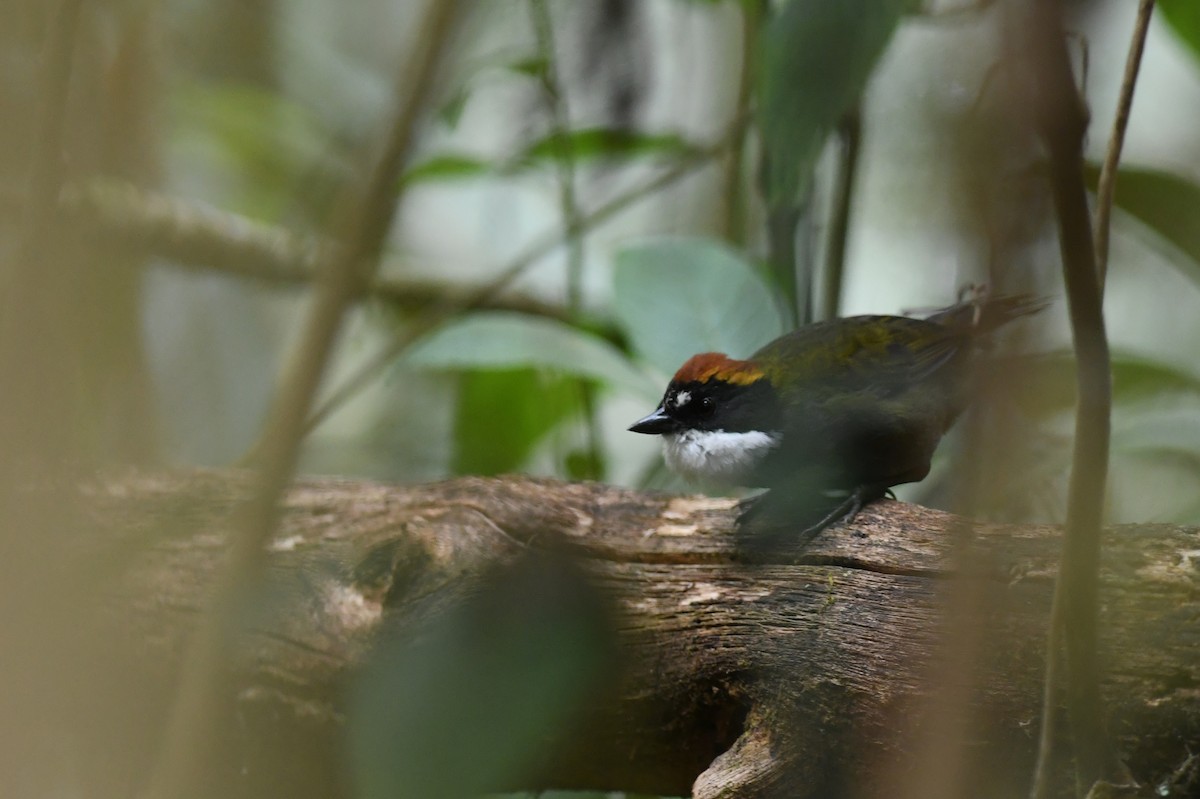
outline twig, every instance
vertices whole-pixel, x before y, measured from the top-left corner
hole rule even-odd
[[[479,308],[498,292],[502,291],[535,262],[561,244],[567,234],[564,230],[555,229],[541,236],[503,267],[495,278],[471,294],[456,300],[448,300],[433,308],[396,335],[386,346],[332,391],[308,419],[305,429],[309,432],[371,382],[414,342],[457,314]],[[715,147],[698,151],[663,173],[583,216],[580,221],[581,228],[589,228],[608,219],[644,197],[674,182],[709,160],[723,148],[723,143]]]
[[[567,101],[559,82],[553,23],[546,0],[530,0],[531,15],[539,50],[545,63],[539,74],[552,116],[552,134],[556,142],[555,159],[567,248],[567,310],[575,322],[583,310],[584,250],[580,211],[576,189],[576,165],[573,145],[569,138],[570,125]],[[591,386],[582,381],[579,388],[587,443],[588,479],[600,479],[600,447],[601,435]]]
[[[754,55],[757,51],[759,34],[761,26],[762,4],[759,0],[739,3],[742,17],[741,60],[738,90],[733,122],[730,127],[728,151],[723,166],[721,197],[722,209],[721,217],[724,237],[736,245],[744,245],[746,236],[746,214],[743,178],[743,167],[746,151],[746,135],[751,117],[750,105],[754,89],[755,66]]]
[[[1105,158],[1099,178],[1095,214],[1095,239],[1096,265],[1102,295],[1106,277],[1109,253],[1111,212],[1114,198],[1118,166],[1123,146],[1148,29],[1156,0],[1140,0],[1120,91],[1116,112]]]
[[[1099,687],[1099,664],[1097,658],[1097,607],[1101,525],[1109,450],[1111,394],[1110,363],[1083,172],[1083,141],[1089,119],[1074,82],[1058,4],[1027,0],[1020,24],[1012,32],[1027,48],[1035,124],[1049,154],[1048,172],[1058,220],[1060,246],[1074,346],[1077,359],[1078,404],[1062,558],[1054,600],[1061,609],[1067,683],[1067,703],[1079,783],[1085,787],[1117,773],[1119,767],[1107,736]],[[1046,705],[1052,712],[1057,685],[1051,685]],[[1038,773],[1048,774],[1049,765],[1039,764]],[[1058,640],[1052,640],[1048,654],[1053,652]],[[1058,624],[1052,620],[1051,634]]]
[[[1140,0],[1111,135],[1098,186],[1094,238],[1098,290],[1102,297],[1106,277],[1110,235],[1110,222],[1118,165],[1126,131],[1147,31],[1155,0]],[[1047,644],[1047,659],[1037,765],[1034,776],[1032,795],[1036,799],[1050,797],[1053,777],[1053,751],[1056,734],[1057,700],[1063,663],[1062,639],[1066,608],[1060,581],[1056,587]]]
[[[1043,681],[1043,692],[1037,756],[1030,795],[1032,799],[1050,799],[1053,792],[1055,743],[1057,736],[1058,696],[1062,682],[1063,653],[1062,648],[1063,604],[1060,588],[1061,580],[1056,586],[1052,601],[1049,626],[1046,637],[1046,663]]]
[[[572,314],[578,313],[582,306],[583,255],[579,207],[575,187],[575,160],[573,146],[569,140],[569,117],[566,100],[559,85],[553,27],[546,0],[530,0],[531,15],[539,50],[543,57],[544,65],[539,74],[541,85],[550,109],[552,121],[552,137],[555,142],[554,155],[559,186],[561,210],[566,231],[565,240],[568,248],[567,293],[567,307]]]
[[[459,3],[445,1],[432,3],[415,37],[411,63],[401,75],[398,110],[387,136],[385,149],[359,197],[357,190],[339,205],[340,217],[335,227],[345,248],[323,268],[303,334],[283,375],[263,437],[261,465],[252,499],[240,510],[228,562],[212,604],[189,646],[162,754],[148,785],[148,797],[169,799],[195,792],[211,753],[222,701],[223,676],[236,612],[252,594],[262,571],[266,546],[279,517],[278,498],[292,477],[307,414],[348,306],[361,291],[370,267],[376,262],[399,200],[396,186],[409,152],[417,117],[430,92],[440,59],[451,34]]]

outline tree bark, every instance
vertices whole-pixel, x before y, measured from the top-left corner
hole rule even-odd
[[[288,494],[283,525],[270,550],[271,578],[231,652],[224,759],[211,769],[212,787],[228,795],[333,796],[354,791],[345,760],[348,690],[383,639],[398,632],[393,619],[431,618],[476,591],[495,569],[537,551],[559,553],[611,607],[620,674],[611,692],[597,692],[582,723],[565,726],[518,780],[495,789],[586,788],[704,797],[781,797],[882,796],[910,768],[923,717],[942,686],[929,684],[945,646],[947,586],[960,575],[950,553],[967,522],[937,511],[886,499],[868,506],[853,524],[831,527],[806,548],[751,562],[738,555],[733,499],[653,495],[609,487],[515,478],[463,480],[413,487],[318,479],[301,482]],[[248,492],[243,475],[211,472],[124,476],[96,482],[86,493],[99,529],[87,553],[97,601],[90,665],[110,681],[105,697],[88,700],[97,727],[78,730],[90,785],[129,796],[148,768],[185,644],[222,566],[230,517]],[[1136,525],[1107,530],[1101,611],[1106,719],[1135,775],[1152,786],[1169,779],[1200,743],[1200,530],[1169,525]],[[972,575],[984,597],[978,668],[960,677],[970,689],[968,765],[984,796],[1017,795],[1026,788],[1036,737],[1045,630],[1059,543],[1058,527],[979,525],[969,528],[985,573]],[[1177,774],[1174,797],[1200,789]]]

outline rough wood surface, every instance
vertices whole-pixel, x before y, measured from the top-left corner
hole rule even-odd
[[[828,529],[803,551],[752,564],[739,557],[731,531],[733,500],[651,495],[596,485],[511,478],[401,487],[356,481],[306,480],[290,491],[282,529],[271,547],[267,610],[247,627],[230,659],[228,763],[213,769],[213,784],[230,795],[334,796],[347,791],[343,738],[345,688],[391,618],[434,613],[473,591],[482,574],[531,550],[566,551],[597,591],[615,603],[622,675],[616,692],[596,701],[591,718],[549,746],[518,787],[592,788],[702,797],[813,797],[882,795],[911,768],[930,699],[946,686],[937,670],[957,568],[951,544],[964,526],[948,514],[889,500],[870,505],[853,525]],[[231,514],[246,491],[243,479],[229,472],[123,476],[95,483],[86,499],[99,525],[95,557],[106,564],[99,621],[106,656],[125,681],[111,692],[121,708],[107,738],[145,741],[137,750],[150,758],[185,643],[222,562]],[[1102,610],[1105,686],[1113,730],[1136,776],[1155,785],[1200,746],[1200,531],[1168,525],[1115,527],[1107,532]],[[974,526],[978,570],[971,582],[979,608],[977,667],[960,675],[970,707],[966,750],[985,795],[1016,795],[1028,778],[1036,726],[1046,618],[1058,545],[1057,528]],[[135,785],[144,763],[113,751],[95,758],[96,779],[121,791]]]

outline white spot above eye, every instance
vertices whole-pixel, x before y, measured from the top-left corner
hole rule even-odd
[[[747,486],[752,484],[752,473],[769,451],[779,444],[778,436],[761,431],[735,432],[693,430],[663,435],[664,457],[669,468],[688,479],[724,485]]]

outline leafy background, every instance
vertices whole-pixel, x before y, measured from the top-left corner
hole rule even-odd
[[[385,266],[386,274],[469,288],[485,283],[546,237],[565,237],[526,260],[506,291],[557,307],[553,319],[486,313],[448,314],[441,329],[340,401],[307,446],[305,469],[411,480],[512,470],[682,489],[656,466],[654,441],[624,432],[686,355],[709,348],[744,355],[806,313],[763,232],[768,219],[810,202],[818,229],[828,223],[828,189],[837,167],[826,143],[846,111],[861,103],[865,140],[852,196],[848,256],[839,269],[840,314],[935,307],[952,301],[958,286],[986,278],[987,260],[971,200],[982,164],[998,162],[1017,184],[1031,162],[1011,125],[989,118],[990,69],[997,56],[995,13],[924,8],[896,0],[827,4],[792,0],[768,14],[755,3],[666,1],[589,10],[524,2],[492,3],[474,10],[406,180],[407,197]],[[351,19],[316,1],[234,13],[265,28],[240,73],[197,31],[212,28],[215,12],[199,3],[176,2],[165,19],[173,34],[166,161],[172,190],[293,230],[318,232],[336,185],[352,168],[357,147],[381,117],[388,73],[405,45],[380,29],[402,30],[412,10],[379,1]],[[1114,520],[1197,520],[1197,503],[1182,489],[1197,477],[1197,407],[1200,253],[1196,164],[1197,16],[1192,3],[1164,2],[1152,28],[1119,184],[1108,304],[1118,392],[1111,515]],[[164,454],[175,462],[221,464],[240,456],[252,441],[300,298],[240,281],[159,270],[147,274],[143,314],[163,418]],[[1091,4],[1075,21],[1090,45],[1086,88],[1096,121],[1110,118],[1132,11],[1125,2]],[[414,318],[377,301],[362,308],[335,364],[330,393]],[[1058,296],[1054,235],[1043,219],[1025,219],[1015,269],[1018,284]],[[1026,349],[1064,353],[1067,343],[1061,303],[1040,322]],[[1067,462],[1068,408],[1042,408],[1030,424],[1058,434],[1055,469]],[[684,175],[654,191],[638,188],[673,169]],[[1089,139],[1092,157],[1100,158],[1107,132],[1097,125]],[[1004,142],[981,147],[971,141],[981,125]],[[1035,516],[1058,518],[1062,505],[1050,496]],[[615,200],[625,206],[595,222],[587,217]],[[764,184],[754,172],[760,152],[771,168]],[[537,35],[538,12],[551,21],[549,38]],[[1178,436],[1156,435],[1163,425],[1177,425]]]
[[[999,225],[1011,285],[1061,297],[1053,225],[1027,133],[1008,112],[993,67],[999,55],[998,18],[990,4],[799,0],[614,0],[585,4],[544,0],[498,0],[473,6],[401,186],[405,197],[386,252],[382,279],[432,290],[415,306],[379,291],[357,309],[323,389],[323,417],[307,442],[302,470],[410,481],[514,471],[673,489],[684,488],[661,469],[656,442],[624,429],[653,406],[673,369],[694,351],[748,353],[795,323],[831,314],[890,313],[949,304],[960,286],[987,278],[998,255],[988,225]],[[389,109],[391,77],[411,43],[420,4],[361,0],[351,13],[329,0],[248,3],[169,0],[148,23],[127,9],[114,12],[113,30],[152,24],[159,47],[152,183],[164,192],[300,236],[322,235],[339,186],[356,171]],[[1118,209],[1106,299],[1116,390],[1110,519],[1200,522],[1200,85],[1200,12],[1194,0],[1162,0],[1152,27],[1116,195]],[[510,603],[462,609],[420,652],[380,652],[385,668],[364,676],[355,759],[366,795],[451,795],[485,783],[471,764],[439,760],[432,773],[405,772],[374,746],[380,740],[424,741],[411,719],[438,716],[451,728],[436,735],[478,732],[476,751],[496,745],[486,730],[500,718],[518,726],[504,741],[517,751],[557,723],[605,654],[592,637],[571,637],[579,615],[551,613],[531,628],[518,623],[550,596],[587,604],[538,571],[540,593],[500,592]],[[255,279],[191,270],[163,256],[138,276],[135,319],[156,421],[155,460],[179,465],[228,465],[251,450],[305,299],[304,291]],[[1002,350],[1032,352],[1014,410],[988,409],[1030,444],[1038,468],[1010,471],[1009,495],[1035,495],[1035,501],[990,510],[1009,518],[1060,520],[1070,441],[1072,368],[1061,302]],[[1089,157],[1102,157],[1135,4],[1108,0],[1079,5],[1071,22],[1089,46],[1084,86],[1092,111]],[[862,126],[844,260],[828,257],[841,169],[836,135],[855,112]],[[493,663],[497,705],[462,699],[458,715],[438,715],[479,676],[440,668],[460,661]],[[905,495],[953,507],[949,441],[931,478]],[[430,706],[395,690],[409,680],[428,683]],[[545,695],[527,681],[530,650],[538,652]],[[488,649],[467,633],[482,628],[502,630]],[[497,306],[470,310],[464,292]],[[833,285],[836,308],[813,300]],[[370,698],[391,694],[395,703],[376,707]]]

